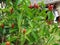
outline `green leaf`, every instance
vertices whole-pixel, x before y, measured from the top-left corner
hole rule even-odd
[[[30,21],[28,21],[28,22],[31,27],[32,29],[33,27],[33,23]]]
[[[27,35],[31,33],[32,31],[32,29],[28,29],[28,30],[25,35]]]
[[[52,35],[51,35],[48,40],[47,43],[47,44],[53,42],[54,38]]]
[[[34,32],[31,33],[32,35],[35,39],[36,42],[38,39],[38,35]]]

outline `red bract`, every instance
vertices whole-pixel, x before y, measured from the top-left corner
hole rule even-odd
[[[24,29],[23,31],[24,35],[26,33],[26,29]]]
[[[10,41],[9,43],[7,40],[6,45],[10,45]]]
[[[13,12],[13,8],[11,8],[10,11],[11,15]]]
[[[34,8],[39,8],[39,5],[35,3],[34,4]]]
[[[11,27],[14,28],[14,22]]]
[[[4,24],[1,24],[1,27],[4,28]]]
[[[58,22],[60,22],[60,18],[59,16]]]
[[[52,11],[54,6],[52,5],[48,5],[48,9],[51,11]]]
[[[32,9],[33,7],[31,3],[29,7],[30,8]]]
[[[52,21],[47,21],[47,24],[51,25],[52,23]]]

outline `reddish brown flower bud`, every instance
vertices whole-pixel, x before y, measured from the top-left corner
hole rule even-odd
[[[13,12],[13,8],[11,8],[10,11],[11,15]]]
[[[4,24],[1,24],[1,27],[4,28]]]
[[[39,8],[39,5],[35,3],[34,4],[34,8]]]
[[[30,8],[32,9],[33,7],[31,3],[29,7]]]
[[[14,22],[11,27],[14,28],[15,24],[14,26]]]
[[[24,29],[23,31],[24,35],[26,33],[26,29]]]
[[[10,42],[8,41],[7,40],[6,45],[10,45]]]
[[[48,9],[51,11],[52,11],[54,6],[52,5],[48,5]]]

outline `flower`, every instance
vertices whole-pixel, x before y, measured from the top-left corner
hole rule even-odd
[[[52,11],[54,6],[52,5],[48,5],[48,9],[51,11]]]

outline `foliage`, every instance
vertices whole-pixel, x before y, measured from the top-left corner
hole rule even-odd
[[[60,34],[59,31],[60,31],[58,27],[58,24],[53,24],[55,23],[49,24],[46,20],[46,16],[48,16],[48,21],[52,21],[54,18],[52,11],[48,11],[48,13],[46,13],[47,9],[45,7],[47,6],[43,3],[45,2],[42,2],[38,3],[39,7],[40,8],[31,8],[33,9],[29,8],[30,2],[29,0],[6,0],[6,8],[4,9],[0,9],[0,12],[2,12],[2,16],[0,16],[1,17],[3,18],[0,18],[1,19],[0,22],[0,26],[1,24],[0,29],[0,34],[1,38],[3,38],[5,39],[2,39],[2,43],[0,45],[5,45],[7,40],[8,41],[12,44],[10,45],[57,45],[58,44],[59,45],[60,44],[59,41],[60,43],[59,39],[60,40],[59,36],[60,38]],[[3,23],[3,27],[2,25]]]

